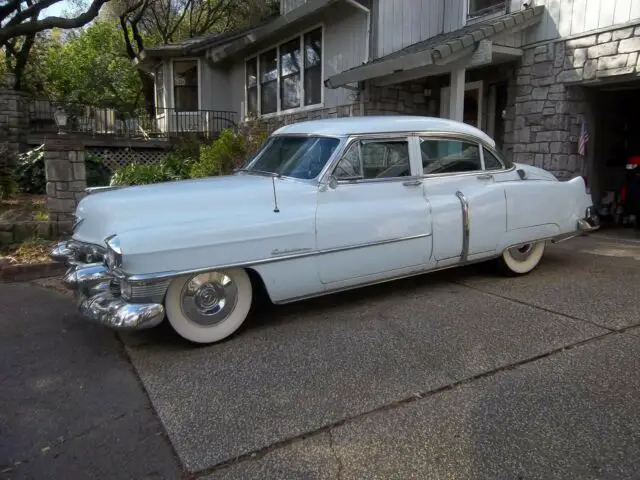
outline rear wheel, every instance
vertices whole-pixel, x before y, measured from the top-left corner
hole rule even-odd
[[[212,343],[217,342],[233,334],[244,322],[249,312],[253,298],[253,291],[251,281],[245,269],[228,269],[183,276],[175,279],[169,286],[165,299],[165,306],[169,322],[175,331],[184,338],[195,343]]]
[[[505,250],[502,255],[498,260],[499,266],[503,274],[510,276],[515,276],[527,274],[537,267],[544,253],[546,243],[543,241],[539,242],[534,242],[513,247]]]

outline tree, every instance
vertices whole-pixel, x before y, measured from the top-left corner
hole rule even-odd
[[[71,29],[83,26],[95,18],[104,4],[110,0],[93,0],[88,9],[77,12],[75,16],[68,18],[50,16],[40,19],[40,14],[47,9],[64,0],[4,0],[0,8],[0,49],[4,51],[5,61],[5,68],[15,74],[16,78],[15,89],[22,89],[24,76],[29,62],[31,51],[42,33],[54,28],[63,29]]]
[[[109,13],[118,18],[124,38],[127,54],[131,60],[135,59],[145,47],[171,43],[185,39],[197,37],[210,32],[224,33],[234,29],[253,24],[278,10],[278,0],[114,0],[109,6]],[[140,76],[147,107],[152,110],[154,102],[154,86],[152,77],[147,73],[140,70]]]
[[[71,18],[52,16],[38,19],[42,11],[64,0],[4,0],[4,4],[0,6],[0,45],[4,46],[9,40],[23,36],[28,37],[53,28],[66,29],[72,29],[82,27],[98,16],[101,7],[110,0],[93,0],[86,10]]]
[[[130,60],[125,51],[124,42],[117,22],[97,22],[79,32],[75,32],[62,42],[53,42],[48,51],[45,61],[47,83],[46,87],[48,95],[54,100],[63,101],[71,101],[91,105],[109,106],[124,111],[131,111],[139,107],[141,100],[141,87],[137,69]]]

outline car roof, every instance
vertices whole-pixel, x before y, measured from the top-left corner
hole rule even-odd
[[[310,135],[342,136],[377,133],[420,132],[430,132],[459,133],[477,137],[491,146],[495,148],[495,141],[481,130],[468,124],[443,118],[422,116],[383,115],[381,116],[367,116],[345,117],[304,121],[284,126],[275,131],[273,135],[293,135],[297,134]]]

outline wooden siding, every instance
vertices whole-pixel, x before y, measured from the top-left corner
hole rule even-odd
[[[245,100],[245,63],[241,60],[233,64],[229,71],[230,86],[229,95],[231,102],[229,110],[234,111],[238,113],[238,118],[241,118],[245,114],[242,110]]]
[[[531,43],[579,34],[602,28],[610,27],[634,20],[640,20],[640,0],[537,0],[536,5],[544,4],[547,8],[539,26],[531,29],[526,35],[526,43]]]
[[[379,0],[377,26],[377,56],[380,57],[401,49],[410,45],[442,33],[443,29],[444,5],[448,3],[458,3],[458,0]]]
[[[366,59],[367,17],[364,12],[352,10],[352,14],[338,20],[324,23],[323,54],[323,81],[327,77],[362,64]],[[245,60],[243,56],[235,61],[229,72],[229,78],[231,105],[227,108],[240,114],[242,105],[245,99],[244,87],[245,83]],[[328,89],[324,87],[324,106],[319,108],[328,108],[353,103],[352,92],[346,89]],[[264,49],[269,48],[265,44]]]
[[[333,75],[362,64],[366,61],[367,18],[364,12],[359,12],[346,17],[339,21],[325,24],[324,37],[324,53],[323,57],[324,69],[323,80]],[[342,88],[336,89],[324,89],[324,99],[325,107],[332,107],[352,103],[350,91]]]
[[[446,33],[451,32],[464,26],[464,23],[466,15],[467,2],[464,0],[440,0],[440,3],[444,4],[443,31]],[[431,0],[436,1],[438,0]]]

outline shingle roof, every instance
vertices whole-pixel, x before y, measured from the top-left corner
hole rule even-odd
[[[273,16],[257,25],[235,30],[227,33],[213,32],[196,37],[186,39],[165,45],[161,45],[144,49],[145,57],[153,57],[173,54],[177,56],[195,53],[210,47],[225,44],[260,28],[274,20]]]
[[[510,13],[481,22],[473,23],[457,30],[435,36],[423,41],[413,44],[402,49],[337,74],[334,78],[349,72],[368,69],[373,65],[423,52],[431,52],[432,60],[440,60],[475,43],[509,31],[519,25],[540,19],[545,6],[537,6],[524,10]]]

